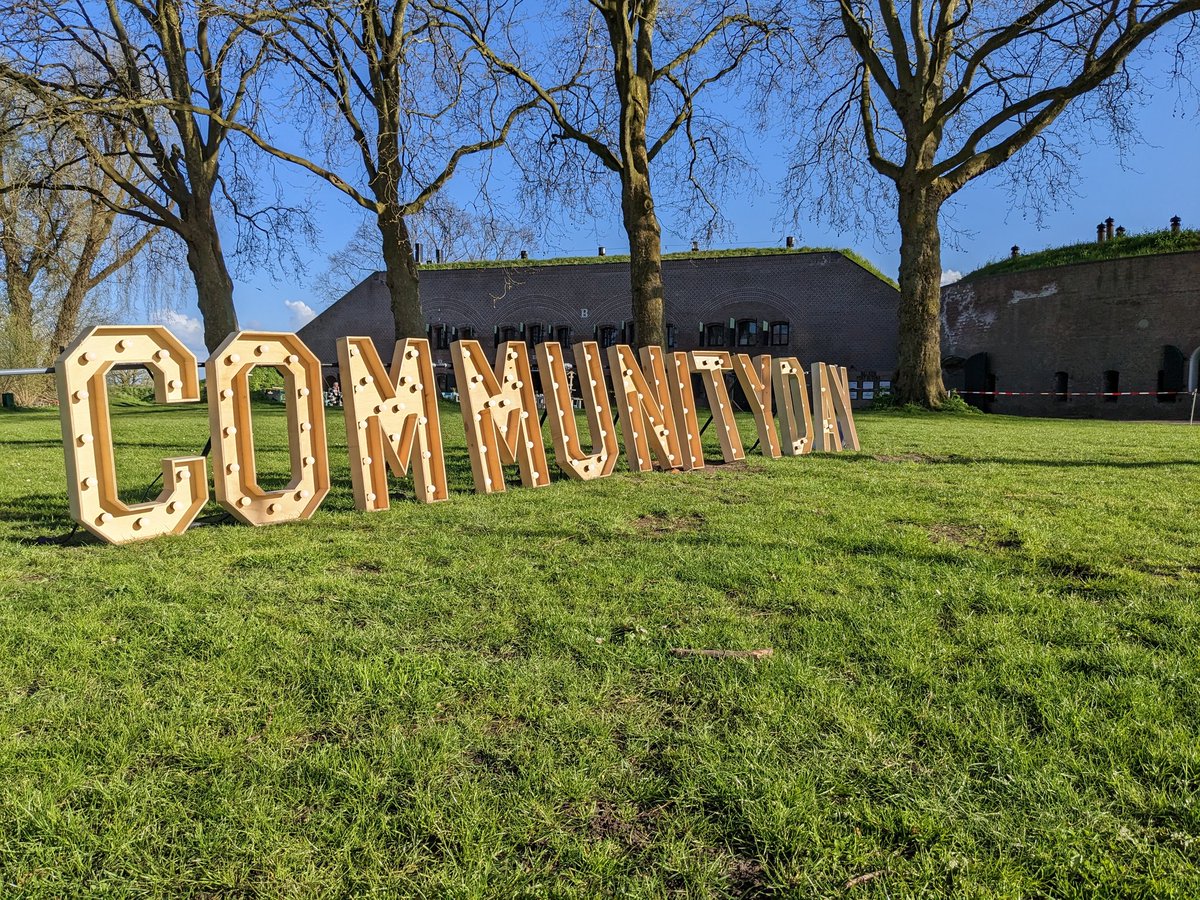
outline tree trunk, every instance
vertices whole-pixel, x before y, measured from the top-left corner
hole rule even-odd
[[[654,346],[666,347],[664,291],[662,276],[661,233],[651,193],[648,168],[645,164],[643,147],[643,167],[638,168],[636,162],[633,171],[627,171],[622,180],[622,207],[624,223],[630,245],[630,266],[634,327],[634,342],[637,347]]]
[[[5,281],[5,291],[9,308],[6,326],[8,350],[12,357],[6,363],[15,367],[29,367],[38,364],[40,360],[40,349],[34,333],[32,287],[18,267],[12,266]]]
[[[219,235],[211,207],[205,206],[191,218],[189,233],[185,238],[187,246],[187,261],[196,285],[198,304],[204,324],[204,338],[207,349],[211,352],[230,334],[240,330],[233,301],[233,283],[225,263]]]
[[[79,326],[79,320],[83,303],[92,285],[90,279],[93,267],[99,255],[102,243],[93,233],[85,238],[79,256],[69,280],[57,313],[49,351],[50,359],[54,359],[75,336]],[[103,229],[107,237],[108,228]]]
[[[947,396],[942,377],[940,337],[941,309],[941,254],[938,216],[943,199],[927,184],[899,186],[899,220],[901,235],[899,279],[900,290],[898,371],[895,380],[897,401],[937,409]]]
[[[387,208],[377,216],[377,224],[381,235],[385,274],[395,326],[396,339],[426,337],[426,325],[420,302],[419,291],[419,272],[413,252],[406,223],[403,216]]]

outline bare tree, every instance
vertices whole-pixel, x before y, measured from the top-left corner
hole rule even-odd
[[[482,209],[467,209],[438,195],[421,211],[408,220],[414,246],[424,245],[427,262],[438,253],[445,262],[467,259],[511,259],[522,248],[530,245],[536,236],[531,228],[514,225],[497,217],[489,206]],[[329,255],[327,268],[316,279],[315,292],[326,305],[336,301],[352,286],[384,266],[377,226],[372,222],[361,222],[345,245]]]
[[[0,271],[5,301],[5,333],[9,362],[24,366],[46,366],[74,335],[82,323],[99,313],[93,291],[132,263],[154,238],[156,229],[132,220],[119,220],[116,208],[123,200],[122,191],[89,165],[70,136],[46,124],[34,106],[6,94],[0,121]],[[93,189],[89,192],[56,190],[54,180],[63,176]]]
[[[632,304],[637,344],[665,345],[660,223],[652,188],[651,167],[678,134],[687,142],[679,161],[700,205],[715,213],[713,172],[704,170],[707,162],[725,156],[717,147],[720,136],[696,109],[701,95],[737,72],[769,44],[783,26],[779,6],[754,6],[747,0],[699,0],[663,6],[654,0],[566,0],[560,8],[541,13],[540,23],[550,18],[568,23],[568,32],[530,41],[538,48],[533,54],[522,52],[510,28],[495,28],[497,5],[466,0],[431,0],[437,11],[471,37],[492,64],[517,82],[539,102],[550,144],[559,142],[582,156],[575,168],[586,184],[603,171],[618,178],[623,222],[630,244]],[[545,166],[544,157],[538,156],[533,165]]]
[[[502,146],[514,122],[535,104],[510,101],[471,43],[443,28],[423,0],[320,0],[298,3],[281,1],[269,10],[256,1],[245,5],[240,14],[250,29],[265,21],[280,34],[264,33],[263,46],[279,57],[295,77],[290,115],[301,109],[305,115],[306,147],[289,149],[274,142],[268,129],[227,122],[219,111],[200,110],[246,135],[259,149],[323,178],[374,217],[398,338],[425,334],[419,295],[419,277],[408,220],[424,210],[468,159]]]
[[[1138,82],[1130,56],[1173,23],[1185,28],[1181,40],[1195,35],[1200,0],[1033,0],[1015,7],[997,0],[918,0],[898,5],[892,0],[811,0],[802,42],[810,64],[804,75],[816,89],[796,163],[795,199],[836,220],[855,217],[861,201],[880,198],[858,177],[862,163],[891,183],[900,236],[900,340],[896,390],[899,400],[936,408],[946,396],[941,374],[940,339],[941,216],[945,202],[971,181],[1020,155],[1033,162],[1033,177],[1050,176],[1037,190],[1045,195],[1070,161],[1062,126],[1106,122],[1120,132],[1127,127],[1130,97]]]
[[[102,5],[80,0],[6,0],[0,4],[0,30],[7,43],[7,59],[0,63],[0,77],[26,91],[42,107],[48,119],[69,130],[91,165],[123,193],[118,201],[92,182],[58,183],[60,187],[87,192],[116,211],[176,233],[185,243],[209,349],[214,348],[237,326],[232,283],[218,225],[218,209],[224,206],[246,231],[253,251],[295,227],[295,209],[278,203],[258,208],[253,176],[221,166],[236,122],[252,119],[268,53],[259,33],[250,45],[246,22],[234,23],[212,5],[181,0],[107,0]],[[197,115],[196,107],[214,112],[212,116]]]

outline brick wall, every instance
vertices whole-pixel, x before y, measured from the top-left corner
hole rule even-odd
[[[1177,347],[1187,358],[1200,344],[1200,251],[1068,265],[1032,271],[965,279],[943,289],[943,358],[967,359],[986,352],[997,390],[1056,391],[1056,372],[1067,372],[1069,391],[1104,391],[1104,372],[1118,372],[1118,390],[1158,390],[1165,346]],[[1188,417],[1190,397],[1160,403],[1156,397],[1122,397],[1113,402],[1098,398],[997,398],[990,406],[996,412],[1051,416],[1152,419]],[[947,387],[963,389],[969,366],[946,369]]]
[[[837,252],[665,260],[664,279],[668,322],[675,326],[676,350],[697,349],[701,324],[745,320],[789,323],[790,336],[786,346],[764,345],[760,336],[751,347],[723,346],[734,351],[796,356],[805,364],[814,361],[837,362],[856,373],[891,379],[896,363],[898,293],[895,289]],[[574,341],[591,339],[606,327],[619,329],[632,320],[628,262],[463,269],[424,269],[421,274],[422,307],[430,325],[474,329],[476,338],[491,353],[496,328],[542,325],[543,329],[569,327]],[[354,288],[300,331],[301,338],[324,360],[336,360],[335,339],[345,335],[369,335],[387,359],[395,336],[383,274],[376,273]],[[434,359],[448,364],[449,350],[438,350]]]

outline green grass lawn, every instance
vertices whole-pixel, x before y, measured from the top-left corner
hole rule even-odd
[[[1198,897],[1200,881],[1200,431],[1177,426],[942,415],[864,414],[859,421],[864,453],[763,461],[687,474],[628,474],[488,497],[472,494],[457,408],[443,412],[455,497],[435,507],[403,502],[372,516],[352,510],[341,418],[329,420],[335,489],[310,523],[259,529],[226,523],[133,547],[35,545],[36,537],[70,530],[56,413],[0,413],[0,898],[127,897]],[[131,497],[157,473],[159,456],[194,454],[207,438],[204,411],[127,407],[114,410],[121,474]],[[278,477],[285,460],[281,410],[257,408],[263,464]],[[764,661],[674,658],[671,648],[775,648]]]

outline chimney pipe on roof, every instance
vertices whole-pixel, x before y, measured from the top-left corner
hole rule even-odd
[[[785,245],[787,249],[793,249],[795,246],[795,240],[793,236],[789,235],[785,239]]]
[[[519,252],[519,258],[523,260],[528,260],[528,251],[523,249]]]
[[[1105,221],[1106,231],[1106,240],[1112,240],[1114,236],[1114,227],[1115,221],[1112,217],[1108,217]]]
[[[1018,245],[1013,245],[1011,249],[1011,258],[1018,258],[1020,255],[1020,249]]]
[[[699,245],[697,240],[692,240],[691,245],[691,252],[699,252]]]
[[[420,265],[422,261],[422,244],[418,242],[413,245],[414,260],[417,265]]]
[[[598,248],[598,256],[602,257],[606,255],[606,250],[605,246],[601,245]]]
[[[1096,226],[1097,235],[1097,239],[1096,237],[1098,243],[1103,243],[1105,239],[1105,227],[1103,221]]]
[[[1171,230],[1174,234],[1180,232],[1181,228],[1181,217],[1177,216],[1172,217],[1170,221]]]
[[[1118,226],[1116,230],[1116,238],[1122,238],[1126,235],[1126,230],[1124,226]]]
[[[435,261],[439,264],[443,262],[443,253],[441,247],[435,247]]]

